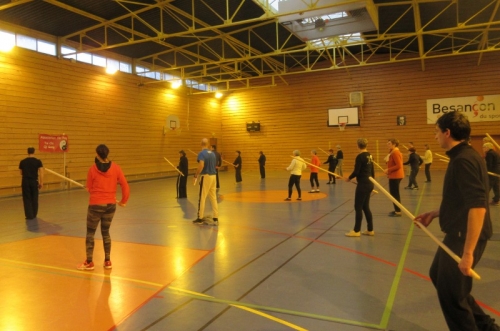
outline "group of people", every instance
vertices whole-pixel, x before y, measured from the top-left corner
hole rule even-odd
[[[491,187],[495,193],[491,205],[499,205],[498,177],[490,174],[500,174],[500,157],[489,142],[484,143],[485,160],[469,144],[471,128],[468,119],[460,112],[447,112],[436,121],[435,138],[450,159],[444,179],[442,201],[438,209],[420,214],[415,219],[418,226],[429,226],[434,218],[439,218],[440,229],[445,233],[443,243],[461,258],[457,269],[457,262],[439,246],[430,269],[430,277],[436,289],[443,314],[450,330],[500,330],[494,320],[484,312],[471,295],[472,285],[471,271],[478,263],[492,234],[492,223],[490,217],[488,196]],[[112,269],[110,256],[111,242],[109,231],[117,206],[126,206],[130,193],[129,186],[120,167],[108,158],[109,150],[106,145],[98,145],[94,163],[89,169],[85,188],[90,194],[87,215],[86,260],[76,268],[87,271],[94,270],[93,254],[94,248],[94,235],[100,223],[105,252],[104,269]],[[355,213],[355,227],[345,235],[358,238],[360,234],[374,236],[373,219],[369,204],[374,185],[369,179],[374,176],[374,162],[371,155],[367,150],[367,140],[361,137],[357,142],[358,152],[353,171],[344,181],[357,180],[354,203]],[[213,211],[213,225],[218,225],[217,182],[217,170],[220,165],[214,145],[210,150],[207,138],[201,140],[201,150],[197,156],[198,166],[194,175],[195,184],[199,179],[200,190],[198,214],[193,223],[202,225],[206,198],[210,200]],[[25,215],[27,219],[36,218],[38,207],[38,191],[43,185],[43,166],[41,161],[34,157],[35,148],[29,147],[28,157],[20,162],[19,167],[22,178],[22,186]],[[387,167],[383,172],[388,176],[391,195],[399,201],[399,184],[404,176],[403,164],[412,166],[409,186],[418,187],[415,178],[422,163],[431,164],[427,155],[423,160],[415,156],[415,147],[409,146],[410,159],[404,164],[396,139],[389,139],[387,145],[390,152],[387,158]],[[306,169],[306,163],[300,156],[300,151],[295,150],[293,159],[287,170],[291,171],[289,183],[289,194],[286,200],[291,200],[292,186],[296,186],[299,195],[297,199],[301,200],[300,179],[302,171]],[[179,169],[187,178],[187,157],[181,150]],[[311,184],[315,192],[320,190],[316,172],[311,172]],[[313,169],[318,170],[320,163],[315,151],[311,151]],[[117,184],[121,186],[121,201],[116,201]],[[396,204],[391,216],[401,216],[401,211]],[[361,232],[363,213],[367,222],[367,230]],[[241,170],[240,152],[233,165]],[[184,197],[185,191],[179,190],[179,197]]]

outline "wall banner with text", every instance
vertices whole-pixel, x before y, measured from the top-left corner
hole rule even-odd
[[[460,97],[456,98],[432,99],[427,99],[427,124],[435,124],[438,118],[445,113],[452,111],[458,111],[464,113],[470,122],[500,121],[500,95],[485,95],[483,96]]]
[[[60,153],[69,151],[69,143],[67,135],[57,135],[39,134],[39,151],[42,152]]]

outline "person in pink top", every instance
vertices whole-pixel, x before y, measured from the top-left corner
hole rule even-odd
[[[319,172],[318,167],[320,167],[321,162],[320,161],[318,156],[316,150],[312,150],[311,153],[311,164],[315,165],[317,167],[311,166],[310,167],[310,177],[311,189],[308,193],[318,193],[320,192],[319,188],[318,173]]]
[[[389,154],[387,157],[387,169],[384,170],[384,173],[388,176],[389,182],[389,190],[391,195],[399,202],[401,202],[399,189],[401,180],[404,178],[403,157],[398,147],[399,143],[398,139],[388,139],[387,145],[389,150]],[[389,213],[389,216],[394,217],[401,217],[401,210],[397,205],[393,204],[395,210]]]
[[[111,239],[109,231],[116,209],[117,200],[116,198],[117,184],[121,185],[121,200],[117,203],[124,208],[129,198],[130,191],[129,186],[120,167],[108,159],[109,150],[106,145],[101,144],[97,146],[96,151],[95,164],[89,169],[87,177],[86,188],[90,194],[87,216],[86,251],[86,260],[76,269],[89,271],[94,269],[93,255],[94,247],[94,238],[97,227],[101,222],[101,231],[105,255],[104,269],[112,269],[112,264],[110,259],[111,243]]]

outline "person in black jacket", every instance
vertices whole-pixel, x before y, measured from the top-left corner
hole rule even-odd
[[[339,176],[343,177],[343,161],[344,157],[343,152],[340,145],[338,145],[336,146],[337,150],[336,157],[338,164],[338,172]]]
[[[329,155],[327,160],[322,164],[328,164],[328,171],[334,173],[338,163],[338,159],[332,154],[334,153],[333,149],[329,149],[329,151],[330,155]],[[336,179],[334,175],[330,174],[328,174],[329,178],[329,182],[325,183],[328,184],[336,184]]]
[[[416,181],[416,177],[419,171],[419,167],[423,162],[422,158],[416,153],[416,149],[413,147],[408,148],[409,154],[409,158],[407,162],[403,163],[405,165],[410,165],[411,171],[410,169],[409,183],[407,187],[405,187],[405,189],[409,189],[418,190],[418,185]]]
[[[242,182],[241,167],[242,164],[241,153],[238,149],[236,152],[237,156],[234,162],[233,161],[233,165],[235,168],[235,175],[236,183],[238,183]]]
[[[369,204],[372,190],[373,192],[374,184],[369,179],[369,177],[374,177],[374,170],[372,156],[366,149],[367,145],[367,139],[361,138],[357,140],[359,152],[355,160],[355,167],[353,173],[344,181],[348,182],[355,178],[356,178],[357,182],[355,193],[355,200],[354,204],[355,212],[355,224],[354,229],[345,234],[347,237],[359,237],[361,233],[365,235],[373,236],[375,234],[373,228],[373,219]],[[362,232],[361,231],[361,225],[363,214],[364,213],[367,223],[367,230]]]
[[[21,184],[25,217],[28,221],[37,218],[38,208],[38,199],[39,191],[43,186],[43,177],[44,171],[42,161],[34,157],[35,149],[36,148],[30,147],[27,149],[28,157],[20,161],[19,168],[22,179],[22,186]]]
[[[259,164],[259,168],[261,177],[263,180],[265,177],[265,169],[266,157],[262,151],[259,152],[260,155],[258,160]]]
[[[485,157],[486,165],[488,172],[500,175],[500,156],[493,148],[493,144],[488,142],[483,145],[483,150],[485,153]],[[500,194],[499,177],[493,175],[489,175],[489,187],[493,190],[494,196],[490,204],[495,206],[499,206]]]
[[[441,147],[445,150],[450,160],[445,174],[441,204],[439,209],[418,215],[415,220],[427,227],[438,216],[441,230],[446,234],[442,242],[453,252],[461,258],[459,264],[439,246],[437,250],[429,272],[431,280],[436,289],[443,314],[450,330],[500,330],[500,328],[491,317],[487,315],[477,303],[471,293],[473,283],[471,269],[477,265],[493,232],[488,203],[488,177],[485,163],[481,156],[467,143],[471,132],[470,124],[466,116],[461,112],[451,111],[438,118],[436,125],[435,137]]]
[[[216,158],[216,189],[220,189],[219,172],[219,170],[222,165],[222,157],[220,153],[218,152],[217,151],[216,145],[211,145],[211,149],[214,154],[215,154]]]
[[[177,198],[187,198],[187,187],[188,165],[188,160],[186,156],[186,154],[182,149],[179,153],[180,157],[179,164],[176,168],[185,176],[178,175],[177,182]]]

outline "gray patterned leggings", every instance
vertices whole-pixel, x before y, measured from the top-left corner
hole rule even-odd
[[[111,238],[109,233],[109,229],[116,210],[116,204],[105,204],[101,205],[88,205],[87,222],[86,247],[87,262],[92,262],[94,247],[94,236],[100,221],[101,225],[101,232],[103,240],[103,244],[105,253],[105,260],[110,260],[111,242]]]

